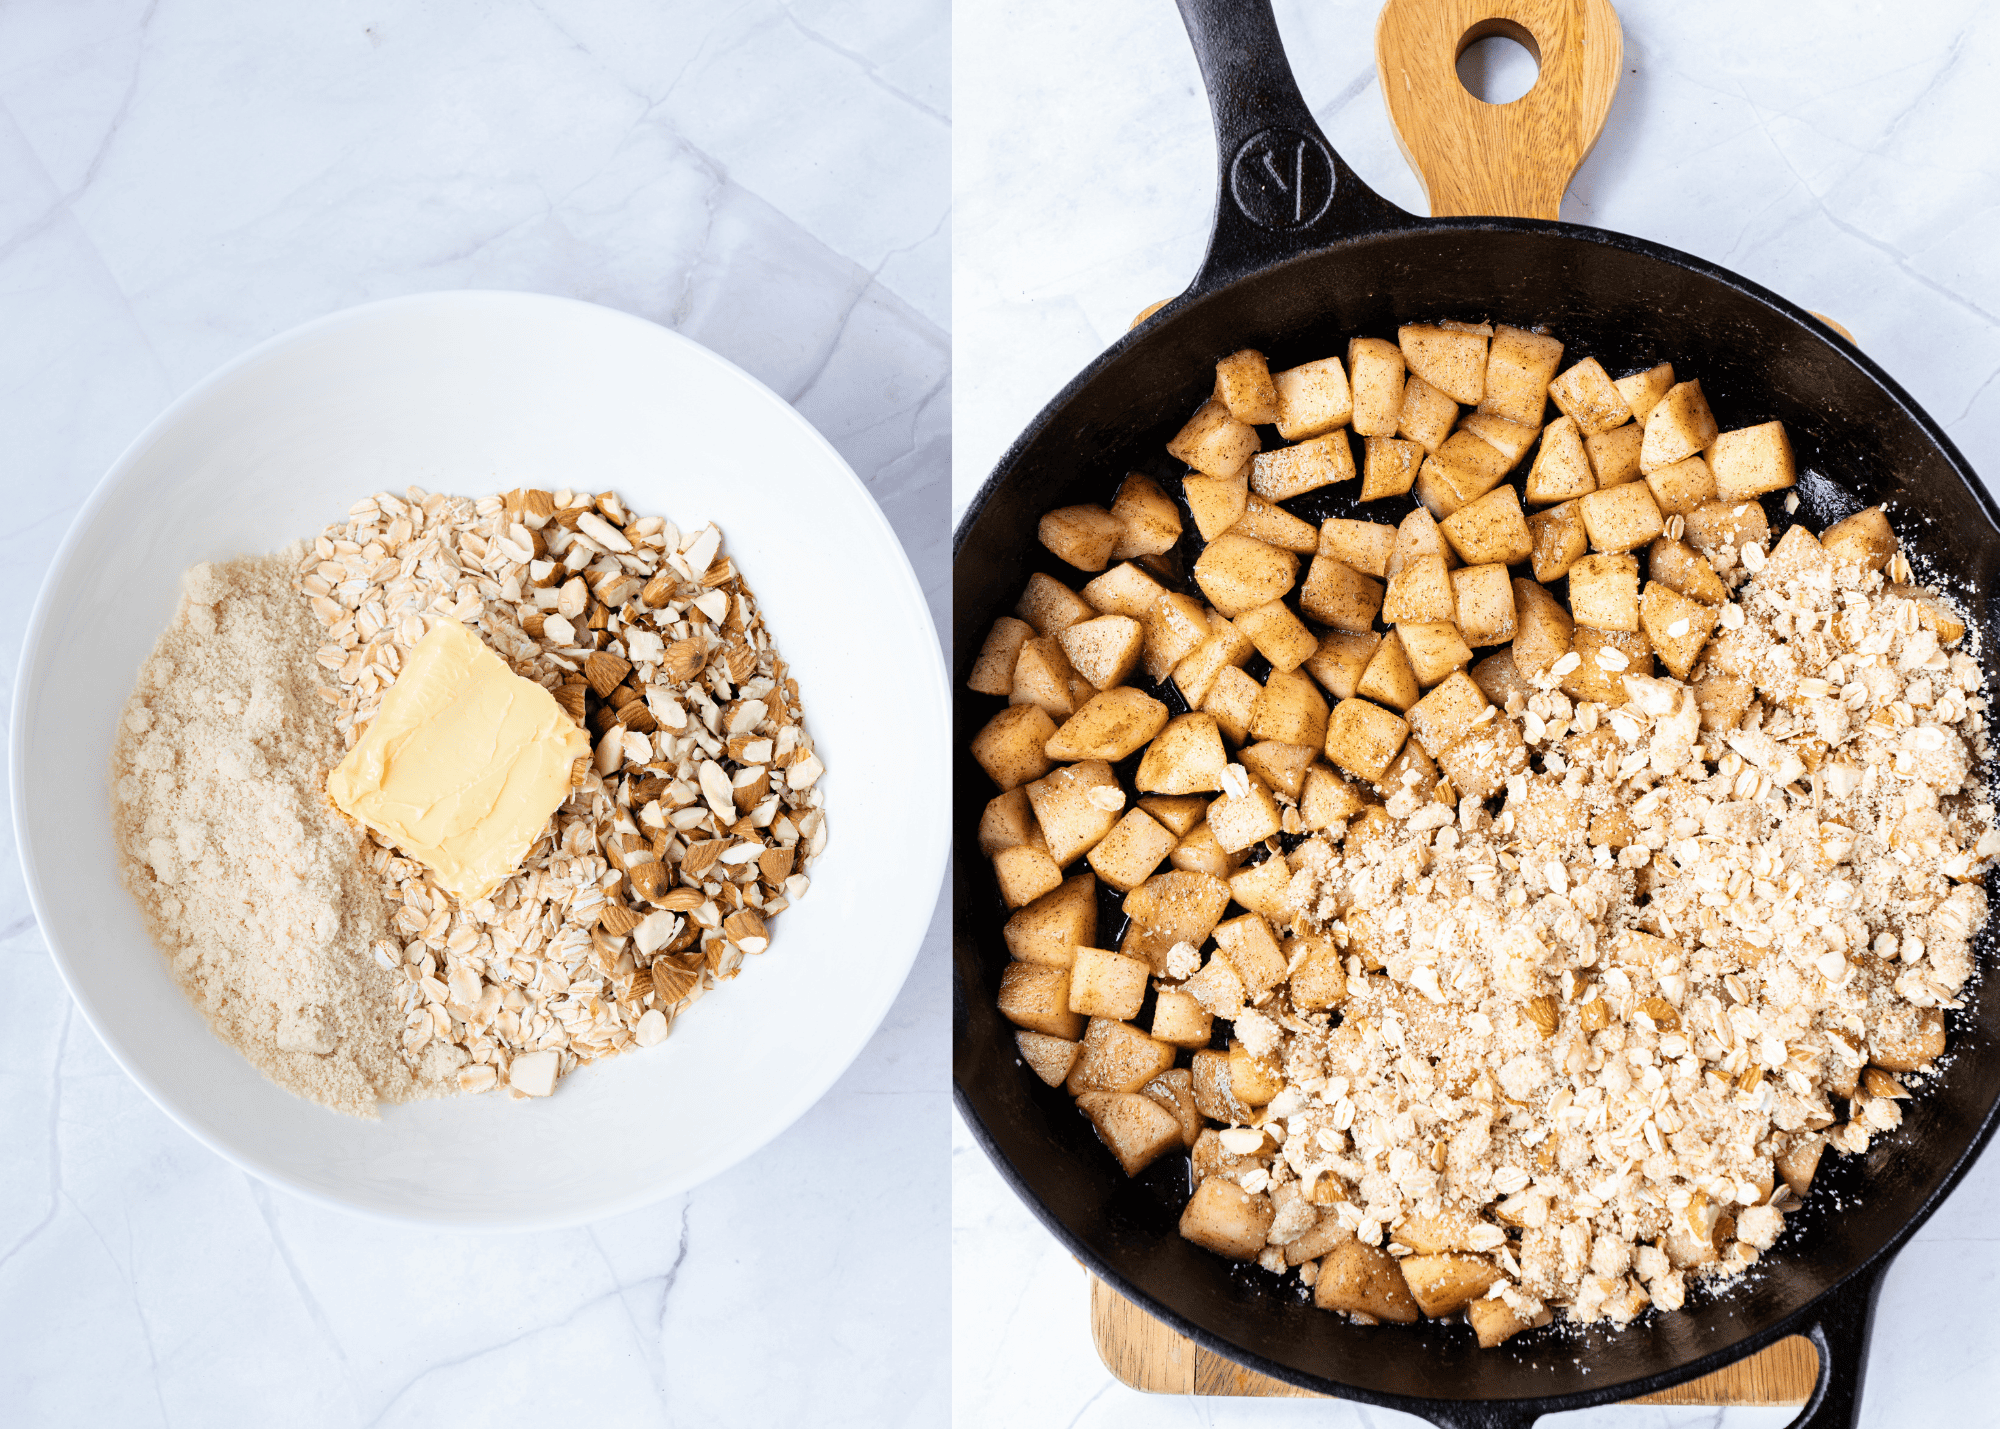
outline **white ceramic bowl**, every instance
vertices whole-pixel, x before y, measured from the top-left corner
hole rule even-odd
[[[147,1093],[195,1137],[243,1168],[315,1200],[387,1218],[494,1228],[580,1223],[683,1191],[747,1157],[805,1113],[854,1059],[889,1008],[923,939],[948,851],[948,684],[920,585],[883,514],[834,449],[773,392],[692,341],[646,321],[576,301],[520,293],[454,292],[391,300],[331,315],[268,341],[183,395],[118,459],[86,504],[58,553],[30,621],[15,694],[11,750],[12,810],[30,898],[62,977],[105,1045]],[[378,1123],[341,1116],[282,1092],[216,1038],[171,980],[115,870],[106,772],[116,718],[193,562],[273,550],[317,531],[364,494],[407,486],[478,495],[525,485],[617,490],[640,512],[720,525],[799,681],[808,725],[825,760],[829,840],[806,899],[776,920],[772,949],[682,1019],[664,1045],[578,1072],[550,1099],[460,1098],[388,1108]]]

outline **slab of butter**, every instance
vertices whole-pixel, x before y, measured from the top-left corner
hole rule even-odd
[[[467,627],[448,619],[440,621],[403,659],[402,670],[362,738],[328,777],[327,790],[335,805],[432,871],[438,883],[462,900],[482,899],[512,874],[571,790],[571,766],[592,751],[587,737],[544,688],[516,674]]]

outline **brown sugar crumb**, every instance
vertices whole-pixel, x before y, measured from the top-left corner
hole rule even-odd
[[[1493,717],[1517,731],[1526,760],[1488,761],[1497,793],[1456,799],[1452,781],[1397,787],[1378,810],[1323,829],[1289,853],[1292,975],[1330,940],[1346,974],[1337,1013],[1285,980],[1248,1004],[1234,1022],[1240,1048],[1283,1080],[1274,1098],[1248,1115],[1215,1170],[1277,1207],[1266,1267],[1311,1269],[1285,1250],[1348,1240],[1494,1277],[1485,1293],[1528,1323],[1552,1308],[1576,1321],[1625,1323],[1651,1304],[1678,1309],[1692,1280],[1736,1277],[1775,1242],[1824,1151],[1852,1155],[1901,1122],[1901,1100],[1944,1050],[1942,1010],[1959,1007],[1988,903],[1981,881],[2000,845],[1982,772],[1988,751],[1981,673],[1962,624],[1897,554],[1885,573],[1836,561],[1811,540],[1717,549],[1709,559],[1731,591],[1713,640],[1686,680],[1624,672],[1625,703],[1611,708],[1564,694],[1562,661],[1510,693]]]

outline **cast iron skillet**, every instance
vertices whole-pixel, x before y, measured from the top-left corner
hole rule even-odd
[[[1797,306],[1714,265],[1642,240],[1561,222],[1514,219],[1419,219],[1379,199],[1332,152],[1297,94],[1267,0],[1179,0],[1211,97],[1222,161],[1211,249],[1191,288],[1100,356],[1037,416],[995,469],[954,536],[956,709],[954,944],[955,1085],[959,1106],[1003,1174],[1055,1235],[1113,1288],[1198,1343],[1262,1373],[1339,1397],[1395,1407],[1448,1426],[1527,1425],[1541,1414],[1643,1395],[1710,1372],[1792,1333],[1808,1336],[1820,1355],[1820,1378],[1796,1425],[1850,1424],[1858,1413],[1872,1306],[1889,1261],[1965,1173],[1993,1133],[2000,1094],[2000,997],[1984,987],[1949,1021],[1950,1069],[1896,1131],[1858,1158],[1826,1157],[1810,1199],[1747,1286],[1615,1333],[1537,1331],[1483,1352],[1463,1326],[1357,1327],[1178,1237],[1175,1224],[1187,1192],[1183,1158],[1170,1157],[1128,1182],[1066,1096],[1027,1073],[993,999],[1007,956],[999,933],[1005,915],[976,842],[976,821],[994,790],[965,747],[998,704],[963,689],[983,636],[1036,568],[1077,581],[1036,542],[1038,515],[1065,502],[1104,501],[1126,470],[1149,469],[1177,487],[1162,445],[1207,393],[1217,356],[1254,345],[1278,366],[1340,352],[1350,334],[1391,335],[1400,322],[1444,315],[1545,323],[1578,355],[1595,354],[1616,372],[1664,358],[1702,381],[1724,429],[1780,417],[1797,448],[1804,509],[1816,526],[1860,505],[1883,501],[1918,568],[1946,574],[1988,642],[1995,634],[1987,598],[2000,557],[2000,511],[1949,438],[1884,371]],[[1306,180],[1303,199],[1259,182],[1260,156],[1276,148]],[[1310,519],[1353,512],[1308,497],[1291,504]],[[1099,940],[1115,947],[1121,924],[1110,902]]]

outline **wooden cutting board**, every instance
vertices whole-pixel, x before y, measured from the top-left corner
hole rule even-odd
[[[1202,1349],[1131,1303],[1093,1276],[1090,1280],[1092,1333],[1100,1359],[1120,1382],[1146,1393],[1215,1396],[1312,1398],[1321,1396],[1246,1369],[1221,1356]],[[1807,1340],[1793,1336],[1714,1374],[1631,1402],[1644,1404],[1739,1405],[1796,1405],[1805,1402],[1817,1377],[1817,1356]]]

